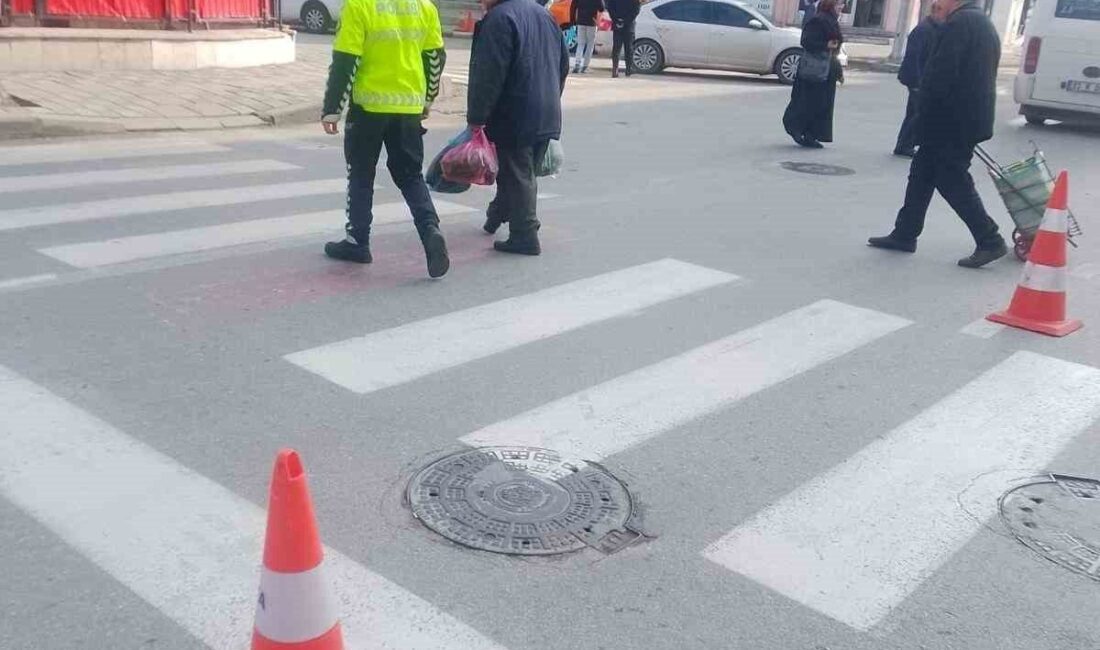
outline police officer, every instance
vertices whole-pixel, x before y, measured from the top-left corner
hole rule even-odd
[[[322,124],[326,133],[336,135],[340,118],[350,93],[351,103],[347,116],[344,146],[348,174],[346,239],[326,244],[325,253],[331,258],[361,263],[372,262],[369,243],[375,173],[383,144],[387,151],[387,168],[409,207],[426,254],[429,277],[441,277],[449,270],[449,258],[435,208],[423,175],[423,129],[421,124],[438,93],[445,60],[444,45],[438,12],[431,0],[347,0],[342,12],[325,93]]]

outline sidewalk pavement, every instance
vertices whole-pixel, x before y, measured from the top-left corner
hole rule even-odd
[[[328,47],[299,47],[296,63],[236,69],[214,68],[188,71],[6,72],[0,80],[0,139],[149,131],[202,130],[312,122],[319,119],[329,60]],[[433,109],[438,114],[460,109],[451,105],[459,89],[445,78],[441,98]]]

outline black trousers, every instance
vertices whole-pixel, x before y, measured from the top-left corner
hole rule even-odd
[[[423,129],[420,115],[369,113],[354,104],[349,112],[345,129],[344,149],[348,175],[346,232],[362,245],[368,243],[373,216],[374,181],[382,147],[386,148],[388,169],[412,213],[418,232],[423,235],[425,225],[438,225],[439,221],[430,193],[422,174],[424,153],[423,142]]]
[[[974,150],[973,145],[930,143],[921,145],[911,165],[904,205],[898,213],[893,234],[896,238],[904,240],[915,240],[922,234],[927,210],[934,192],[938,191],[964,222],[979,247],[993,247],[1004,241],[999,234],[997,225],[986,211],[969,172]]]
[[[497,192],[488,209],[488,217],[509,223],[509,237],[521,239],[535,235],[541,226],[537,216],[537,196],[538,186],[535,174],[535,162],[545,155],[550,142],[546,141],[532,146],[497,146],[499,169],[496,181]]]
[[[895,149],[896,152],[902,152],[909,151],[915,148],[915,127],[919,97],[919,90],[911,88],[908,91],[908,97],[905,116],[900,128]]]
[[[635,34],[635,26],[633,22],[621,28],[613,28],[613,43],[612,56],[613,70],[617,71],[621,52],[625,54],[626,69],[628,74],[633,74],[633,49]]]

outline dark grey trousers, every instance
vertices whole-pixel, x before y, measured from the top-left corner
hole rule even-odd
[[[509,224],[509,236],[520,239],[535,235],[541,226],[537,216],[537,199],[538,185],[535,173],[537,160],[541,159],[546,153],[550,141],[546,141],[532,146],[505,147],[498,145],[497,150],[499,165],[499,172],[496,180],[497,190],[496,196],[488,208],[489,217]]]

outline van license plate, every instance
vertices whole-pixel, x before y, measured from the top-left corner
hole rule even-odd
[[[1083,93],[1100,94],[1100,82],[1070,80],[1063,82],[1062,87],[1069,92]]]

